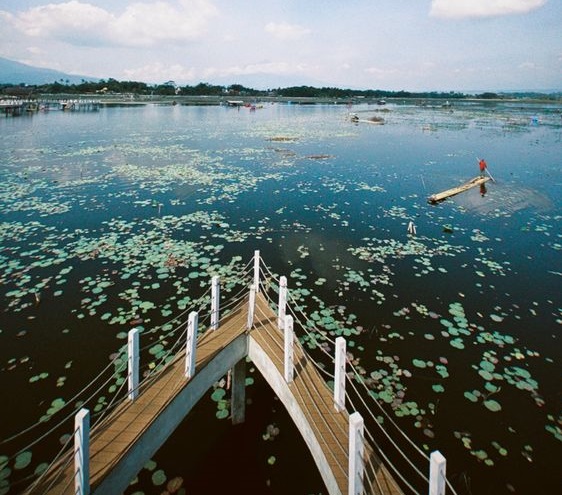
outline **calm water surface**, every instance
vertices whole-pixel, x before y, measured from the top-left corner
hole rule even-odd
[[[5,400],[0,425],[0,494],[20,492],[28,476],[41,469],[66,439],[64,427],[47,441],[17,452],[56,423],[53,413],[65,404],[74,409],[73,396],[122,351],[130,323],[143,325],[144,363],[155,362],[171,344],[169,320],[183,313],[207,288],[212,274],[221,273],[225,297],[235,292],[236,272],[258,248],[273,272],[288,276],[290,286],[310,317],[333,336],[344,334],[371,390],[411,439],[428,452],[438,449],[447,457],[448,475],[460,494],[560,493],[562,448],[561,369],[561,203],[562,107],[536,104],[467,104],[449,108],[400,104],[383,107],[355,106],[361,119],[382,116],[386,124],[351,123],[343,106],[268,105],[254,112],[220,107],[149,106],[105,109],[90,113],[53,112],[0,120],[0,270],[2,309],[0,324],[0,389]],[[249,373],[247,423],[236,428],[224,417],[229,407],[221,392],[210,392],[133,483],[128,492],[223,493],[229,483],[235,493],[326,493],[311,457],[286,413],[257,373]],[[477,175],[477,157],[485,157],[495,181],[432,207],[426,197]],[[91,411],[99,414],[123,380],[122,376],[97,395]],[[39,427],[9,442],[11,436],[41,420]],[[407,236],[408,222],[415,222],[417,236]]]

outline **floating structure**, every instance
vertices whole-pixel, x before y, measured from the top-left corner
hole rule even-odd
[[[124,393],[113,406],[90,426],[90,412],[86,407],[93,399],[85,400],[77,414],[66,415],[65,421],[74,418],[74,445],[64,446],[55,459],[24,493],[91,494],[120,494],[206,392],[224,375],[231,372],[231,417],[234,424],[245,421],[245,404],[246,358],[250,358],[255,368],[260,372],[284,405],[308,447],[330,495],[403,495],[402,487],[413,488],[406,475],[408,464],[421,478],[415,485],[425,485],[431,495],[444,495],[446,486],[455,494],[445,475],[446,459],[436,450],[429,456],[415,445],[376,401],[367,406],[357,389],[365,384],[347,355],[345,339],[341,336],[328,343],[333,353],[333,376],[314,360],[299,342],[294,326],[309,334],[310,323],[287,289],[287,278],[273,274],[256,251],[252,261],[241,270],[240,280],[250,286],[220,308],[220,277],[212,277],[210,288],[210,308],[200,321],[198,311],[190,310],[188,320],[172,349],[177,349],[140,380],[139,328],[129,330],[126,360],[119,357],[128,367]],[[424,469],[429,476],[424,475],[404,450],[408,444],[430,465]],[[384,451],[375,439],[383,435],[390,441]],[[333,391],[327,384],[322,372],[334,379]],[[387,418],[383,425],[373,408],[379,409]],[[52,433],[59,436],[62,422],[53,427]],[[397,442],[390,437],[394,429],[401,435]],[[98,378],[106,385],[110,382],[100,374]],[[200,322],[209,321],[206,330]],[[392,445],[398,452],[388,453]],[[229,314],[219,319],[221,312]]]
[[[445,190],[445,191],[431,195],[428,199],[428,202],[432,204],[436,204],[448,198],[473,188],[484,184],[491,179],[489,178],[491,177],[479,176],[470,180],[459,186]]]
[[[25,109],[23,101],[19,100],[13,100],[0,100],[0,112],[3,113],[7,116],[14,116],[21,115]]]
[[[71,111],[98,111],[101,105],[101,101],[89,99],[80,98],[78,99],[8,99],[0,100],[0,113],[4,113],[7,116],[18,116],[26,113],[32,113],[40,111],[56,110]]]
[[[384,120],[382,117],[376,116],[371,117],[367,119],[360,119],[357,113],[349,113],[349,118],[352,123],[365,123],[378,125],[382,125],[384,124]]]

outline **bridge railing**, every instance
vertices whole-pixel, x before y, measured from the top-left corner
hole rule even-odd
[[[327,330],[320,327],[303,312],[301,303],[292,296],[286,277],[274,274],[260,258],[259,268],[260,284],[263,288],[271,308],[278,313],[278,323],[280,331],[284,330],[285,315],[290,315],[290,326],[294,322],[305,336],[309,347],[316,351],[314,356],[303,347],[303,351],[322,375],[326,377],[326,382],[334,382],[334,410],[340,410],[346,407],[351,411],[360,411],[367,421],[365,426],[362,440],[369,444],[405,490],[417,494],[428,489],[431,495],[445,494],[445,484],[452,494],[456,495],[455,490],[445,475],[445,458],[436,450],[430,456],[415,444],[401,428],[386,409],[373,395],[359,370],[347,356],[345,348],[345,342],[342,337],[332,338]],[[366,473],[371,473],[363,478],[376,485],[378,482],[375,474],[378,468],[372,462],[364,467]],[[372,485],[368,487],[371,493],[383,493],[382,487]],[[326,368],[327,363],[336,371],[332,375]],[[255,252],[255,260],[259,256],[259,252]],[[406,476],[404,472],[409,472],[411,476]],[[422,463],[426,468],[419,468]]]
[[[219,328],[219,313],[225,316],[242,304],[247,295],[247,288],[251,279],[251,261],[229,278],[238,282],[228,285],[229,300],[219,310],[220,280],[217,276],[211,278],[209,287],[181,313],[163,323],[148,330],[131,329],[128,333],[128,341],[112,357],[111,361],[93,378],[49,415],[44,417],[27,427],[0,441],[0,449],[11,449],[13,453],[0,463],[0,469],[15,461],[17,457],[42,443],[53,445],[66,431],[66,440],[63,446],[56,451],[52,461],[39,473],[14,481],[10,486],[32,489],[56,463],[61,475],[73,460],[73,450],[72,443],[79,429],[71,427],[78,410],[90,409],[93,413],[88,415],[88,426],[93,432],[109,413],[125,401],[135,399],[141,389],[149,386],[152,381],[185,350],[188,316],[195,311],[204,313],[199,320],[197,340],[204,339],[208,330]],[[172,344],[156,353],[155,343],[168,342]],[[143,366],[138,365],[140,354],[148,354],[151,358],[142,360]],[[240,289],[230,297],[230,293],[237,285]],[[142,335],[144,345],[140,348],[138,338]],[[44,449],[53,451],[51,446]],[[52,483],[58,481],[52,478]]]
[[[417,494],[416,487],[402,473],[401,465],[409,465],[422,480],[430,485],[430,495],[442,495],[445,486],[438,487],[444,480],[454,495],[454,490],[444,475],[444,458],[433,454],[432,473],[429,480],[404,450],[404,442],[427,462],[428,456],[411,441],[381,404],[370,393],[357,369],[350,363],[341,340],[331,338],[328,332],[306,316],[300,304],[287,288],[287,279],[274,274],[262,261],[258,251],[254,257],[237,275],[241,289],[220,308],[220,282],[214,277],[207,291],[180,314],[165,324],[142,333],[143,341],[148,336],[155,336],[160,343],[169,340],[173,342],[168,348],[154,351],[153,341],[139,349],[138,339],[139,331],[131,330],[128,344],[122,347],[105,369],[55,413],[58,423],[42,434],[39,427],[45,427],[45,421],[40,421],[0,442],[0,446],[13,442],[28,435],[36,434],[34,440],[13,454],[9,460],[15,459],[18,455],[65,428],[78,409],[93,404],[93,430],[107,414],[125,400],[134,400],[141,387],[149,386],[152,380],[185,350],[190,320],[193,328],[193,314],[210,306],[210,310],[198,322],[201,328],[220,329],[220,316],[236,309],[247,300],[248,285],[252,284],[254,292],[263,292],[272,308],[278,311],[278,321],[279,331],[286,331],[285,321],[295,322],[306,335],[310,347],[320,353],[321,359],[315,359],[300,346],[297,352],[301,352],[326,380],[337,382],[334,413],[346,407],[361,412],[369,420],[366,426],[354,416],[354,442],[358,444],[359,452],[364,441],[368,443],[405,487]],[[67,454],[72,435],[49,466],[56,462],[69,464],[74,458]],[[330,454],[334,456],[339,452],[348,452],[350,446],[341,444],[341,431],[333,431],[333,440],[338,449]],[[141,368],[135,364],[137,360],[138,350],[154,354],[154,358]],[[80,436],[81,426],[75,426],[73,433],[75,438],[74,457],[79,460],[76,446],[84,443]],[[387,455],[386,443],[392,445],[402,459],[398,468],[393,461],[396,456]],[[108,390],[111,395],[111,402],[95,403],[97,397]],[[384,427],[372,411],[372,402],[386,419]],[[297,393],[308,394],[311,404],[317,391],[305,390]],[[210,332],[196,332],[198,343],[207,337]],[[364,472],[376,472],[378,467],[371,464],[363,467]],[[337,366],[331,351],[337,347],[340,351]],[[84,467],[77,466],[74,482],[78,483],[78,474],[84,472]],[[370,485],[370,493],[381,493],[381,487]],[[333,366],[334,374],[326,369],[326,362]],[[381,437],[386,440],[384,448],[377,443]],[[341,466],[342,472],[348,477],[349,468]],[[379,430],[376,434],[370,431],[371,424]],[[376,484],[377,476],[365,477]],[[278,294],[277,302],[271,296],[272,292]],[[349,454],[353,461],[357,461],[358,456]],[[186,314],[191,316],[186,324]],[[29,482],[31,478],[19,482]],[[142,380],[138,378],[142,371]],[[349,477],[351,486],[353,479]]]

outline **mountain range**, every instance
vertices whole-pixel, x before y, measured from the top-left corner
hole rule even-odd
[[[24,64],[0,57],[0,84],[16,84],[39,85],[53,83],[56,81],[72,84],[80,84],[82,80],[93,81],[98,81],[98,78],[94,78],[86,76],[77,75],[73,75],[50,69],[39,68]]]

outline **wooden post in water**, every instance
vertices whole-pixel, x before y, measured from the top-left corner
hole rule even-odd
[[[90,491],[89,480],[89,452],[90,418],[89,410],[83,408],[75,415],[74,428],[74,493],[77,495],[89,495]]]
[[[430,456],[430,467],[429,490],[429,495],[445,495],[446,485],[446,458],[438,451],[433,451]]]
[[[139,329],[137,328],[128,331],[128,399],[133,401],[138,397],[139,377]]]
[[[234,425],[242,423],[245,421],[245,404],[246,400],[245,393],[246,367],[246,363],[245,359],[241,359],[234,367],[232,370],[232,387],[231,404],[232,422]]]
[[[348,495],[363,495],[364,460],[363,458],[364,450],[364,421],[362,417],[357,411],[349,416],[349,438]]]
[[[287,295],[287,279],[285,276],[281,276],[280,279],[279,290],[278,313],[278,328],[282,330],[284,325],[286,321],[285,317],[286,313]]]
[[[284,332],[284,377],[286,382],[290,384],[293,380],[294,372],[294,347],[293,349],[294,339],[293,324],[294,324],[292,316],[289,315],[285,317]]]
[[[260,263],[260,252],[261,251],[257,250],[254,253],[254,284],[256,293],[259,293],[260,275],[259,277]]]
[[[198,312],[193,311],[189,314],[187,327],[186,348],[185,375],[188,380],[195,374],[196,355],[197,336],[198,330]]]
[[[345,391],[346,369],[346,340],[342,337],[338,337],[335,342],[336,346],[335,351],[335,360],[334,383],[334,404],[337,411],[340,412],[345,410]]]
[[[211,302],[211,330],[217,330],[219,326],[220,296],[220,278],[217,276],[213,276],[212,279]]]
[[[255,306],[256,292],[255,285],[252,284],[250,288],[249,301],[248,313],[247,324],[247,328],[249,331],[252,327],[254,318]]]

